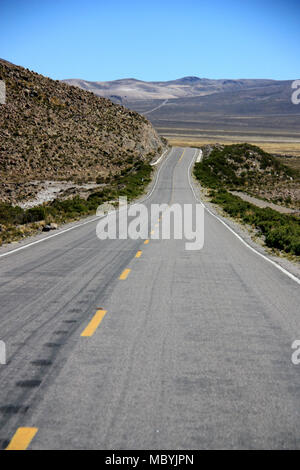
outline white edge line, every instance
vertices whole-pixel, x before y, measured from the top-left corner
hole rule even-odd
[[[201,161],[203,156],[203,152],[200,148],[198,154],[198,155],[196,159],[196,163],[202,162]]]
[[[188,171],[188,180],[193,193],[196,200],[204,207],[206,211],[221,223],[232,233],[249,249],[265,260],[271,264],[286,275],[295,282],[300,285],[300,279],[291,273],[276,262],[271,259],[265,255],[261,253],[250,245],[237,233],[224,221],[213,213],[197,196],[191,182],[191,167],[194,162],[197,151],[195,154],[189,166]]]
[[[0,258],[24,249],[36,244],[43,242],[67,232],[75,229],[82,226],[100,219],[100,217],[96,217],[96,218],[87,221],[76,225],[72,227],[62,230],[57,233],[48,236],[44,238],[27,244],[17,248],[9,251],[0,255]]]
[[[104,216],[100,216],[84,222],[60,231],[57,233],[48,236],[39,240],[37,240],[17,248],[11,250],[5,253],[0,254],[0,258],[4,257],[22,250],[34,245],[44,242],[54,237],[58,236],[67,232],[83,226],[105,217],[115,212],[111,211]],[[143,200],[136,203],[132,204],[132,206],[145,202],[153,193],[157,185],[159,175],[166,162],[169,158],[172,153],[173,147],[168,156],[161,167],[157,173],[155,183],[151,191],[147,197]],[[160,158],[164,155],[164,152]],[[155,164],[159,163],[157,161]]]
[[[151,166],[154,166],[158,164],[162,159],[169,149],[166,149],[163,153],[154,163],[150,163]]]

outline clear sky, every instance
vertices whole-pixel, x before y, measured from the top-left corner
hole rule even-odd
[[[300,0],[154,0],[150,1],[120,0],[0,0],[0,57],[56,79],[71,78],[81,78],[94,81],[103,81],[129,77],[145,80],[169,80],[191,75],[212,78],[255,78],[300,79]]]

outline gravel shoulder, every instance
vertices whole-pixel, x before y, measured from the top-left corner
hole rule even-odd
[[[40,188],[38,192],[34,198],[18,204],[22,209],[28,209],[54,200],[59,197],[66,196],[68,192],[69,195],[76,194],[80,195],[80,192],[87,192],[87,191],[99,188],[103,186],[95,183],[85,184],[80,185],[73,182],[61,181],[46,181],[38,183]]]
[[[298,211],[293,210],[293,209],[278,205],[271,202],[260,199],[239,191],[229,191],[230,193],[239,197],[243,200],[252,204],[256,205],[257,207],[264,208],[268,207],[280,213],[287,214],[299,213],[298,212]]]

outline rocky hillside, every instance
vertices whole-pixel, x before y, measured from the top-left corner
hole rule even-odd
[[[206,187],[217,188],[221,186],[227,189],[236,189],[244,191],[251,195],[278,203],[293,207],[296,209],[300,208],[300,172],[281,163],[279,159],[265,152],[258,147],[248,144],[226,145],[221,145],[207,146],[203,147],[203,161],[195,165],[195,173]]]
[[[83,183],[99,181],[111,178],[126,170],[139,160],[148,161],[161,151],[164,145],[152,126],[144,117],[135,112],[114,104],[110,100],[97,97],[92,93],[48,78],[0,59],[0,79],[6,82],[6,105],[0,105],[0,178],[2,183],[0,187],[0,201],[13,202],[32,197],[36,191],[36,181],[55,180],[64,180]],[[35,183],[31,188],[31,181]]]

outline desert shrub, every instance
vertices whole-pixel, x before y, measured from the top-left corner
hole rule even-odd
[[[241,187],[251,183],[255,180],[259,185],[261,181],[262,176],[258,168],[251,168],[249,161],[251,161],[253,154],[259,162],[260,170],[268,170],[264,173],[271,175],[280,174],[287,178],[300,175],[294,170],[284,165],[275,157],[265,152],[258,147],[248,144],[235,144],[226,146],[222,149],[216,148],[212,151],[210,155],[194,165],[194,174],[201,182],[205,186],[212,188],[217,188],[221,186],[228,187]],[[239,169],[242,169],[241,174],[237,174]]]
[[[252,226],[259,230],[261,234],[265,236],[265,242],[268,247],[282,250],[295,255],[300,255],[300,220],[296,217],[289,215],[279,213],[270,208],[259,208],[252,204],[247,202],[223,189],[212,193],[212,202],[221,206],[230,216],[235,217]]]
[[[98,184],[102,184],[105,183],[106,180],[105,177],[101,176],[103,175],[98,175],[96,179],[96,183]]]
[[[29,209],[25,211],[23,218],[23,223],[30,223],[39,221],[44,220],[46,216],[46,212],[45,207],[41,206],[37,206]]]
[[[15,207],[9,204],[5,203],[0,203],[0,224],[6,225],[8,224],[15,225],[22,224],[23,222],[24,214],[24,210],[21,208],[17,206]]]
[[[86,199],[76,196],[72,198],[64,200],[57,199],[42,206],[37,206],[27,210],[4,203],[0,203],[0,224],[6,226],[5,231],[1,231],[0,244],[16,240],[24,236],[24,231],[17,228],[17,225],[31,224],[40,220],[53,221],[60,223],[70,221],[86,215],[94,213],[99,205],[105,202],[118,199],[119,196],[127,196],[129,201],[137,197],[143,193],[145,187],[149,182],[151,177],[152,167],[142,161],[138,161],[134,166],[130,168],[130,172],[124,172],[113,179],[111,185],[93,193]]]

